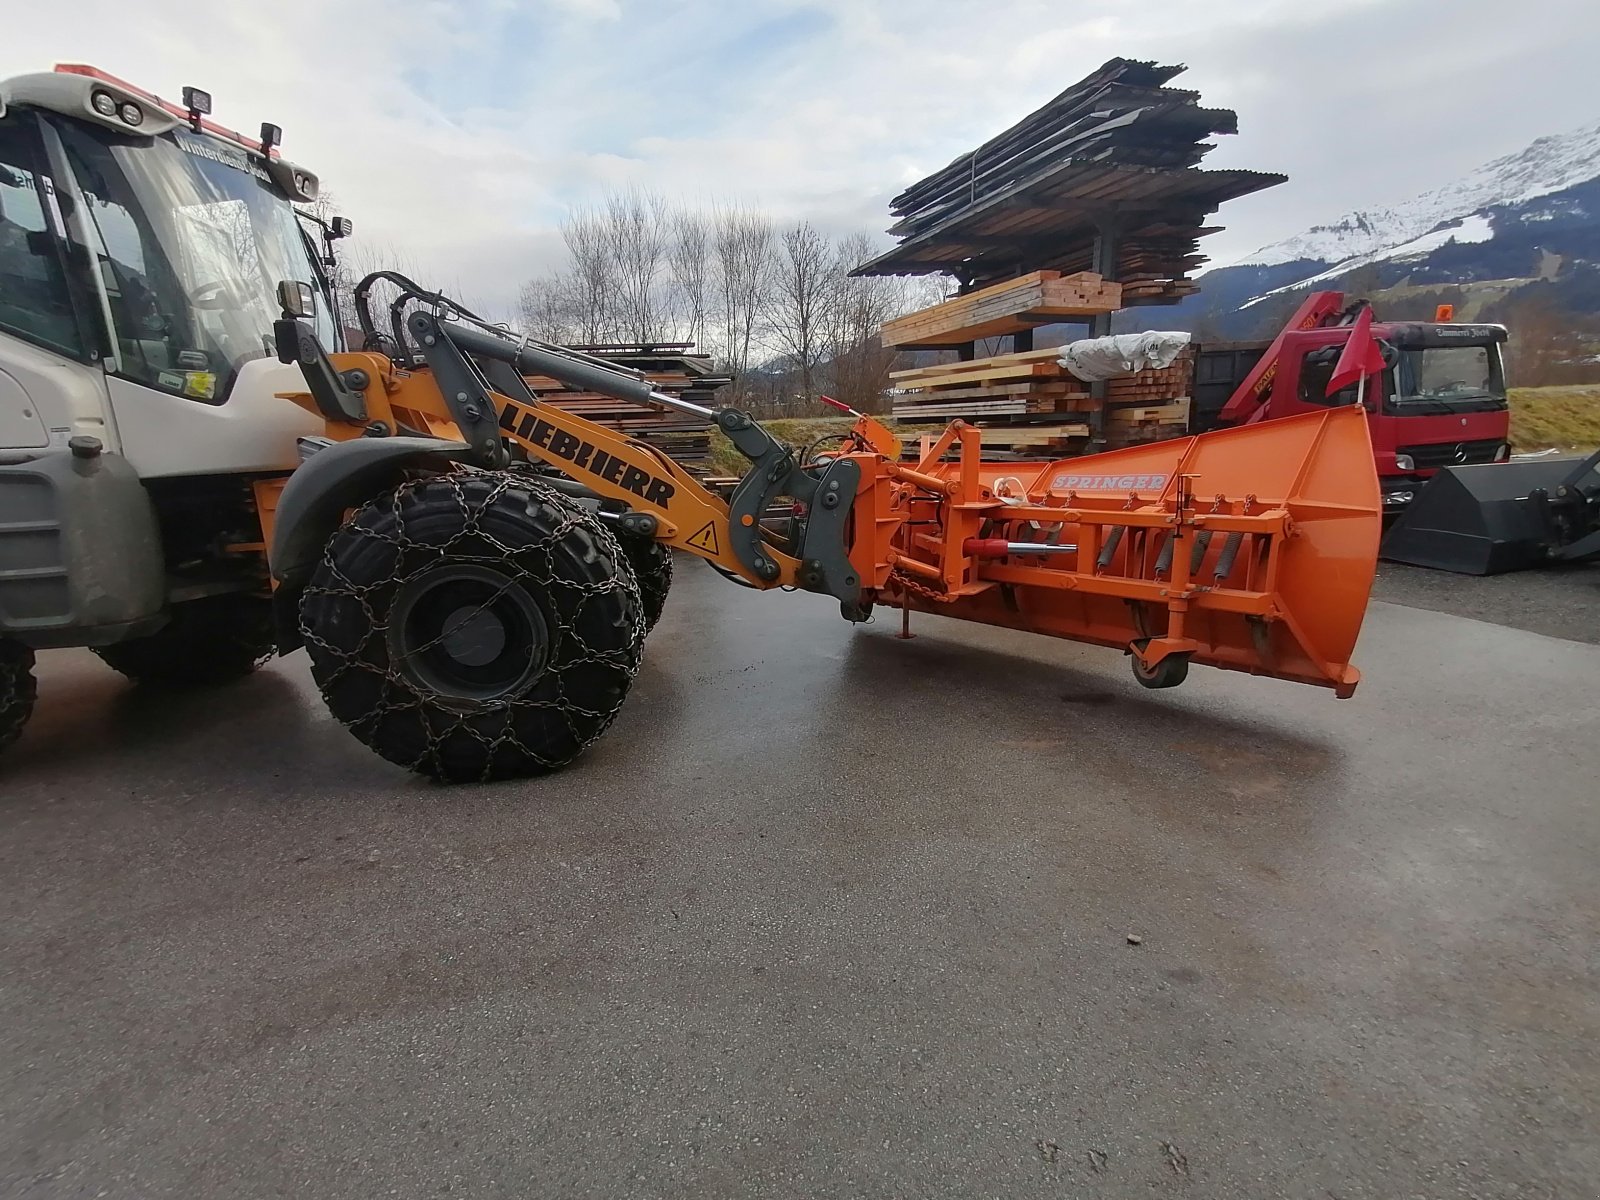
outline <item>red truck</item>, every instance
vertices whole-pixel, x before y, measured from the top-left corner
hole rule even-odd
[[[1366,382],[1365,401],[1384,503],[1389,510],[1402,509],[1440,468],[1504,461],[1509,457],[1509,416],[1501,349],[1507,336],[1504,326],[1447,322],[1375,322],[1370,326],[1383,347],[1386,369]],[[1307,412],[1356,401],[1354,387],[1327,397],[1325,388],[1361,304],[1346,305],[1344,293],[1328,291],[1311,294],[1272,342],[1196,344],[1190,427],[1193,433]]]

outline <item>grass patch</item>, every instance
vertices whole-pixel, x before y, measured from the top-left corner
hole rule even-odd
[[[1591,450],[1600,445],[1600,385],[1530,388],[1512,388],[1509,393],[1511,440],[1514,449],[1519,452],[1556,448],[1563,450]]]
[[[762,426],[776,438],[802,448],[821,437],[842,435],[855,424],[854,417],[835,417],[786,419],[778,418],[761,421]],[[711,473],[726,476],[742,476],[749,468],[749,460],[739,453],[720,430],[712,429],[710,444]],[[880,418],[892,427],[893,422]]]

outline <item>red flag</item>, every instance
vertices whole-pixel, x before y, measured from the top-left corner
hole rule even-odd
[[[1371,307],[1364,307],[1352,325],[1349,338],[1339,357],[1326,389],[1326,394],[1330,396],[1368,376],[1382,372],[1385,366],[1379,342],[1371,332],[1372,312]]]

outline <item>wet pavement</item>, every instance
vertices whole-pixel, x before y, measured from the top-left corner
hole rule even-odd
[[[1374,591],[1376,599],[1495,623],[1554,637],[1600,645],[1600,563],[1553,567],[1496,576],[1476,577],[1380,561]]]
[[[546,781],[449,790],[412,779],[370,755],[320,712],[300,656],[220,693],[158,696],[128,687],[85,652],[44,655],[39,718],[0,766],[0,1193],[8,1197],[820,1196],[1583,1197],[1600,1178],[1599,648],[1394,605],[1375,605],[1358,659],[1369,676],[1356,697],[1198,669],[1178,692],[1141,692],[1116,653],[924,618],[908,644],[888,621],[853,631],[818,597],[755,596],[688,562],[620,721],[577,767]]]

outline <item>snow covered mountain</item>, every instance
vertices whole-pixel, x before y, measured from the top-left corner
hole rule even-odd
[[[1420,239],[1443,226],[1494,207],[1520,205],[1600,176],[1600,125],[1599,121],[1567,133],[1539,138],[1522,151],[1487,163],[1456,182],[1424,193],[1392,208],[1376,208],[1352,213],[1260,249],[1232,265],[1265,266],[1309,260],[1334,264],[1391,250]]]
[[[1564,134],[1541,137],[1520,152],[1487,163],[1458,180],[1391,207],[1372,207],[1311,228],[1199,276],[1202,291],[1175,308],[1125,311],[1125,328],[1204,328],[1229,337],[1259,337],[1276,328],[1304,292],[1318,286],[1382,294],[1384,313],[1415,318],[1431,315],[1433,302],[1454,302],[1462,319],[1497,320],[1513,296],[1534,288],[1554,305],[1573,312],[1600,314],[1600,120]],[[1417,312],[1396,313],[1407,305]]]

